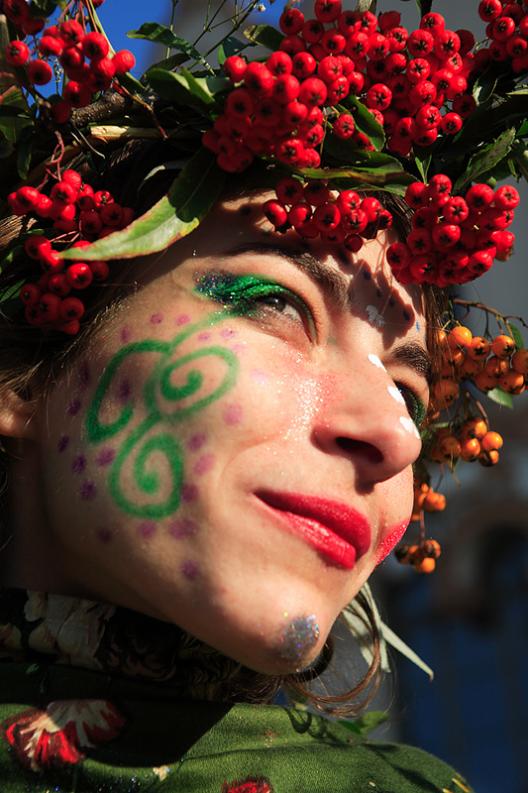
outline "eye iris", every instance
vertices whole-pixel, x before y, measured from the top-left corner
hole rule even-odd
[[[263,303],[280,311],[283,311],[286,307],[286,302],[285,298],[279,295],[274,295],[272,294],[259,298],[259,302]]]

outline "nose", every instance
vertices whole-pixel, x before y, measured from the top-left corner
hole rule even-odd
[[[332,376],[328,386],[328,394],[314,420],[314,442],[326,453],[347,457],[353,465],[357,486],[369,487],[397,476],[416,460],[421,450],[421,442],[419,433],[407,410],[406,404],[387,371],[381,370],[364,376],[358,375]]]

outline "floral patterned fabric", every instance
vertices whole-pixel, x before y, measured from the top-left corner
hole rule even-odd
[[[233,704],[236,678],[250,673],[174,627],[126,610],[79,599],[10,590],[0,593],[0,720],[1,724],[0,773],[2,793],[59,790],[64,793],[133,793],[146,790],[185,793],[365,793],[471,793],[467,783],[448,766],[425,752],[401,745],[366,741],[347,727],[301,710],[245,703]]]

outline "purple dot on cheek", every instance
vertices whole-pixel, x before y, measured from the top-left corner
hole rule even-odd
[[[182,573],[188,580],[192,581],[197,578],[199,574],[199,570],[198,566],[193,560],[187,560],[182,563],[181,568]]]
[[[86,458],[83,454],[78,454],[73,460],[71,468],[72,472],[78,474],[83,473],[86,468],[87,463]]]
[[[101,466],[105,466],[110,464],[115,458],[115,450],[109,447],[101,449],[101,450],[96,458],[97,465]]]
[[[132,332],[131,332],[130,328],[129,328],[125,326],[121,331],[120,336],[121,340],[123,343],[127,343],[131,340],[132,336]]]
[[[124,379],[118,384],[117,393],[117,397],[119,401],[123,403],[127,402],[130,398],[132,393],[132,387],[128,379]]]
[[[190,437],[187,444],[190,451],[197,451],[203,446],[206,441],[206,435],[203,433],[196,433]]]
[[[150,316],[150,323],[153,324],[159,324],[163,322],[163,314],[160,313],[156,313]]]
[[[101,527],[96,530],[96,536],[102,543],[107,544],[112,540],[112,533],[110,529],[103,527]]]
[[[194,466],[193,470],[195,474],[200,475],[204,474],[211,469],[214,463],[214,454],[203,454],[197,461]]]
[[[79,369],[79,382],[82,387],[86,387],[90,381],[90,370],[87,362],[83,362]]]
[[[180,326],[186,324],[190,322],[190,316],[187,314],[181,314],[177,316],[176,321],[176,325]]]
[[[196,485],[189,483],[184,483],[182,487],[182,500],[188,503],[197,499],[198,495],[198,489]]]
[[[59,453],[61,453],[65,451],[69,444],[70,440],[69,436],[63,435],[59,440],[57,445],[57,449]]]
[[[232,426],[240,423],[242,419],[242,406],[238,404],[231,404],[226,407],[223,413],[223,418],[225,423]]]
[[[206,341],[210,339],[211,338],[211,334],[208,332],[200,332],[197,337],[199,341]]]
[[[228,328],[225,328],[220,331],[220,336],[223,338],[232,338],[236,333],[237,332],[232,329]]]
[[[71,416],[75,416],[78,414],[81,407],[81,401],[78,399],[73,399],[69,404],[67,408],[67,414]]]
[[[85,480],[81,485],[80,490],[80,495],[83,500],[92,500],[96,497],[97,491],[96,486],[94,482],[89,480]]]
[[[156,524],[152,521],[144,521],[139,525],[138,530],[141,536],[146,539],[152,537],[156,530]]]

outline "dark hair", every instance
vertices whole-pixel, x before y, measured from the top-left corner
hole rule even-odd
[[[89,308],[84,330],[75,338],[56,333],[46,334],[26,323],[21,310],[8,314],[0,311],[0,401],[10,389],[31,400],[35,388],[40,392],[51,386],[59,374],[78,355],[112,312],[120,297],[133,287],[129,277],[130,269],[125,262],[112,264],[113,281],[99,289]],[[366,673],[357,685],[340,695],[319,695],[310,691],[309,684],[327,668],[333,656],[332,637],[328,639],[321,655],[314,667],[301,673],[280,677],[262,675],[240,667],[229,683],[229,697],[237,701],[271,701],[280,687],[285,687],[295,697],[300,697],[319,710],[342,716],[353,716],[366,705],[376,693],[380,679],[381,640],[374,616],[366,598],[360,592],[351,608],[369,631],[372,651],[372,661]],[[175,173],[162,164],[176,157],[172,143],[134,142],[108,148],[104,173],[98,174],[79,158],[73,159],[67,166],[77,167],[93,187],[109,189],[119,203],[132,206],[139,215],[153,204],[166,190]],[[6,266],[0,273],[0,295],[14,290],[19,282],[34,278],[35,262],[19,254],[15,265]],[[385,192],[375,192],[376,196],[393,215],[395,229],[403,239],[410,231],[410,212],[403,199]],[[0,253],[22,236],[29,226],[27,219],[12,216],[0,221]],[[439,323],[438,295],[429,287],[424,290],[429,347],[434,351],[434,332]],[[2,500],[6,501],[9,459],[6,450],[0,447],[0,469]],[[0,504],[3,516],[7,514],[7,504]]]

